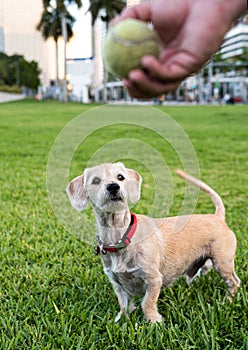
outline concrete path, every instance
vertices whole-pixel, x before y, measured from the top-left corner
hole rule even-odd
[[[13,94],[2,92],[0,92],[0,103],[2,103],[14,101],[20,100],[25,98],[25,96],[20,94]]]

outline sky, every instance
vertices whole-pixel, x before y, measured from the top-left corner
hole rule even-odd
[[[89,5],[89,0],[84,0],[82,8],[78,10],[75,5],[71,6],[68,8],[70,12],[76,19],[76,21],[73,27],[73,31],[75,35],[70,41],[67,47],[67,58],[87,58],[92,55],[91,46],[91,16],[87,12]]]

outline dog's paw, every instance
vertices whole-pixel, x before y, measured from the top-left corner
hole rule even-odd
[[[158,323],[162,324],[163,323],[163,319],[161,315],[158,312],[157,314],[147,315],[145,316],[146,320],[150,321],[152,323]]]
[[[116,324],[120,319],[122,315],[123,311],[120,311],[117,315],[115,319]]]

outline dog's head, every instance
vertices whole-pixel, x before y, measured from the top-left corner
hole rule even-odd
[[[82,175],[71,181],[67,188],[67,193],[70,199],[72,206],[78,210],[85,210],[90,201],[93,206],[98,208],[102,211],[109,211],[113,212],[126,209],[129,201],[132,203],[136,203],[140,197],[142,179],[140,175],[132,169],[128,169],[121,163],[109,163],[103,164],[91,168],[87,168]]]

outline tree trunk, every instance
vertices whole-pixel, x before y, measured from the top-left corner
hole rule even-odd
[[[104,69],[103,74],[104,74],[103,81],[103,102],[106,103],[107,103],[108,97],[107,85],[108,79],[108,73],[106,69],[105,65],[103,65],[103,71]],[[106,35],[108,31],[108,22],[106,22]]]
[[[66,18],[66,14],[67,13],[63,12],[61,14],[61,19],[62,33],[64,44],[64,70],[63,87],[63,102],[67,102],[68,98],[67,93],[67,84],[66,77],[67,73],[66,62],[66,53],[67,35]]]

